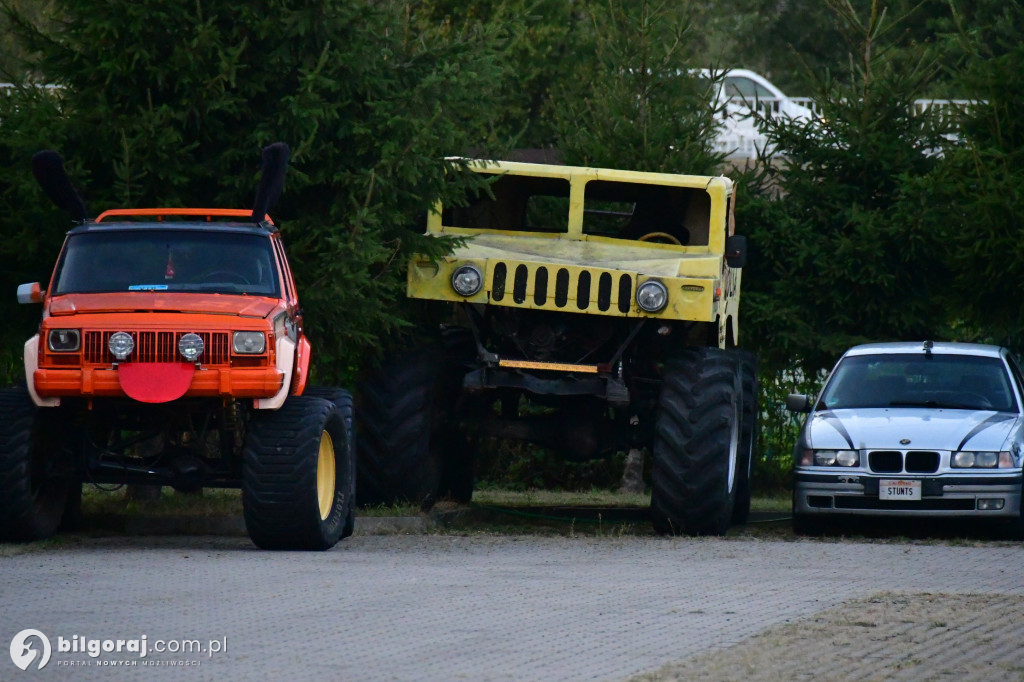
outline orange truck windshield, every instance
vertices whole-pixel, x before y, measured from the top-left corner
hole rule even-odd
[[[262,235],[242,232],[162,229],[141,229],[86,231],[70,235],[58,266],[53,294],[92,293],[146,291],[193,292],[280,297],[280,287],[270,239]]]

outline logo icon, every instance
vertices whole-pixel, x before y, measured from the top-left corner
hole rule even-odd
[[[28,641],[32,637],[38,638],[42,645],[42,655],[36,669],[42,669],[49,662],[51,655],[51,645],[46,635],[35,629],[25,629],[18,633],[13,639],[10,646],[11,657],[16,666],[25,671],[33,662],[39,653]]]
[[[911,443],[911,439],[904,438],[900,440],[900,444],[903,445],[908,445]]]

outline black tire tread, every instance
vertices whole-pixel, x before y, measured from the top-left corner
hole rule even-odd
[[[0,388],[0,485],[0,541],[15,542],[27,542],[48,538],[56,532],[60,524],[67,496],[67,482],[46,484],[35,496],[32,489],[32,461],[39,434],[52,436],[60,432],[46,427],[50,426],[59,429],[58,425],[47,424],[50,414],[43,415],[33,402],[24,386]],[[57,456],[56,451],[49,455]]]
[[[351,470],[350,457],[344,432],[344,422],[334,403],[321,398],[309,396],[291,396],[278,410],[254,412],[251,416],[243,454],[243,473],[242,488],[244,517],[250,537],[256,545],[264,549],[319,550],[329,549],[340,540],[347,509],[342,509],[321,521],[316,495],[317,456],[323,429],[334,429],[333,437],[338,469]],[[345,505],[351,505],[352,499],[345,496]]]
[[[457,425],[459,414],[456,407],[459,403],[464,376],[477,357],[476,341],[470,329],[458,326],[446,326],[441,328],[441,343],[445,353],[445,365],[438,390],[434,395],[438,395],[445,409],[441,415],[441,424],[434,424],[435,432],[432,437],[431,447],[438,450],[442,468],[439,489],[439,497],[463,504],[471,502],[475,481],[475,473],[477,454],[477,439],[468,437]]]
[[[729,452],[735,406],[738,365],[732,354],[711,348],[687,348],[666,362],[655,432],[653,454],[651,511],[654,528],[658,533],[698,535],[724,534],[728,528],[733,508],[734,485],[732,491],[727,490],[728,462],[725,456]]]
[[[351,503],[345,520],[341,536],[342,539],[350,537],[354,530],[356,506],[358,502],[356,476],[356,463],[358,455],[358,449],[356,439],[355,413],[353,397],[348,390],[335,387],[321,386],[308,386],[303,395],[322,398],[331,401],[341,413],[347,429],[351,468],[349,472],[350,492]]]
[[[443,359],[443,350],[438,346],[431,344],[391,355],[361,377],[357,416],[357,430],[360,446],[358,474],[361,505],[388,505],[406,502],[428,508],[436,501],[440,483],[441,463],[430,446],[435,390]]]
[[[740,362],[742,395],[741,412],[740,457],[737,463],[736,496],[731,521],[733,525],[745,525],[749,518],[752,491],[751,484],[752,467],[756,457],[755,449],[757,444],[758,430],[759,398],[758,362],[756,354],[746,351],[735,351]]]

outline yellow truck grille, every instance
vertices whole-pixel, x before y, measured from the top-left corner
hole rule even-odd
[[[178,350],[178,342],[186,331],[128,331],[135,343],[135,348],[129,358],[131,362],[149,363],[156,362],[185,362]],[[201,338],[204,344],[204,350],[198,360],[204,365],[228,365],[230,353],[229,333],[225,332],[196,332]],[[109,338],[115,332],[109,331],[86,331],[84,335],[84,354],[86,363],[95,364],[112,364],[115,360],[108,347]]]
[[[505,305],[521,305],[525,307],[582,311],[596,311],[626,315],[631,309],[635,282],[633,276],[619,272],[590,269],[542,266],[498,262],[493,265],[490,275],[490,297],[492,301]]]

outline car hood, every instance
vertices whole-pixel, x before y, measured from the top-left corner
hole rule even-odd
[[[72,294],[52,297],[49,306],[49,314],[56,316],[92,313],[168,312],[225,314],[252,317],[264,318],[271,314],[280,303],[277,299],[239,295],[149,292],[133,292],[129,294],[122,293]]]
[[[910,408],[880,408],[876,409],[846,409],[817,411],[810,416],[804,431],[804,444],[815,449],[852,449],[975,450],[1002,450],[1012,430],[1018,421],[1018,414],[985,410],[965,410]]]
[[[700,277],[720,277],[722,266],[721,257],[708,253],[707,247],[685,247],[597,237],[589,237],[582,239],[554,238],[523,233],[512,236],[504,234],[481,234],[468,237],[465,244],[454,252],[454,257],[560,264],[608,269],[627,270],[652,276],[677,277],[683,274]]]

